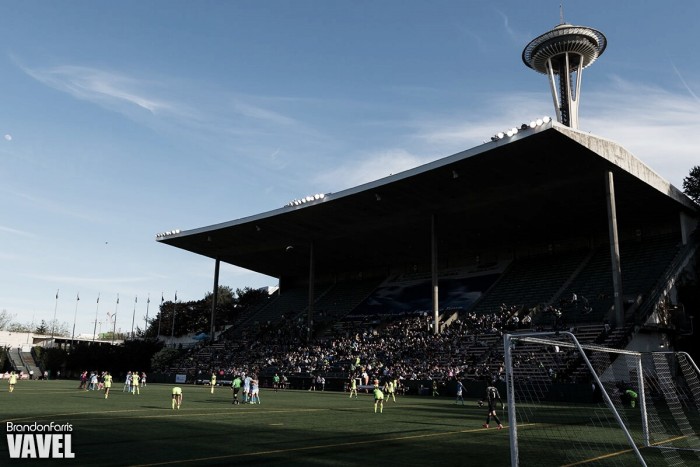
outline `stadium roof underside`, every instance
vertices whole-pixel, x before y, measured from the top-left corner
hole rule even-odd
[[[551,122],[540,127],[519,132],[513,137],[487,143],[419,167],[295,206],[289,206],[237,220],[158,237],[160,242],[273,277],[308,277],[312,243],[315,274],[326,274],[431,263],[431,225],[434,217],[439,260],[482,248],[508,248],[513,245],[550,243],[574,236],[608,237],[608,221],[606,193],[608,171],[613,173],[619,229],[641,229],[650,225],[670,225],[679,230],[679,213],[684,212],[693,220],[699,214],[693,202],[620,146],[610,141]]]

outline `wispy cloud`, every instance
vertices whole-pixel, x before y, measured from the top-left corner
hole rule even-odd
[[[309,103],[303,100],[285,97],[250,95],[227,89],[213,90],[211,83],[198,83],[180,79],[151,77],[130,73],[77,65],[62,65],[49,68],[30,67],[17,63],[24,72],[42,84],[66,93],[78,99],[92,103],[113,112],[119,113],[134,121],[157,130],[197,139],[205,143],[209,141],[235,141],[237,147],[243,147],[247,139],[259,145],[261,140],[280,133],[280,129],[293,130],[297,135],[301,134],[315,138],[323,138],[314,129],[293,116],[298,109]]]
[[[148,94],[144,88],[154,84],[119,73],[82,66],[64,65],[46,69],[37,69],[23,68],[26,73],[41,83],[61,91],[66,92],[79,99],[97,103],[106,107],[120,106],[126,104],[146,110],[153,114],[175,110],[171,103]]]
[[[700,99],[691,88],[686,81],[679,70],[673,62],[672,66],[676,74],[684,87],[688,92],[695,100],[696,102],[700,103]]]
[[[15,235],[23,237],[32,238],[36,238],[37,236],[33,233],[20,230],[0,225],[0,232],[4,232]]]
[[[294,119],[277,112],[244,102],[240,99],[234,102],[233,107],[234,110],[241,115],[269,123],[280,125],[292,125],[297,123]]]
[[[63,215],[75,218],[89,221],[93,223],[102,219],[99,215],[81,210],[76,206],[72,206],[77,209],[72,209],[67,204],[62,202],[59,200],[53,200],[29,194],[24,192],[17,191],[1,190],[15,197],[23,200],[35,208],[54,214]],[[28,234],[26,235],[37,236],[34,234]]]
[[[404,149],[396,148],[373,153],[367,153],[356,158],[351,158],[354,162],[345,164],[330,171],[320,173],[315,178],[315,183],[323,187],[330,187],[335,191],[348,188],[385,177],[416,167],[429,161],[429,159],[410,153]]]
[[[527,43],[531,38],[529,35],[518,31],[512,27],[509,16],[504,12],[496,8],[493,8],[496,12],[501,18],[503,22],[503,28],[507,35],[513,42],[519,46]]]
[[[696,141],[692,137],[700,126],[700,114],[697,100],[689,99],[685,92],[675,92],[656,86],[628,81],[614,76],[605,89],[585,92],[582,96],[580,112],[580,129],[617,142],[677,187],[682,186],[682,180],[698,161]],[[545,94],[517,93],[489,97],[488,112],[459,120],[440,116],[425,116],[422,122],[415,122],[414,140],[403,149],[412,154],[425,154],[428,150],[443,151],[442,157],[480,144],[497,132],[543,115],[553,115],[553,109]],[[691,87],[685,83],[684,91],[691,92]]]

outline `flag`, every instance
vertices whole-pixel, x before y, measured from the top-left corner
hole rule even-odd
[[[117,297],[116,304],[119,304],[119,294]]]
[[[147,300],[147,304],[150,304],[150,295]]]
[[[79,295],[79,293],[77,293],[76,300],[79,301],[80,300]]]
[[[61,289],[57,289],[56,296],[55,298],[58,299],[59,294],[59,290]]]
[[[138,299],[136,295],[135,299],[135,303],[137,303]]]
[[[162,292],[161,301],[161,306],[164,302],[164,299],[163,294]]]
[[[177,301],[177,290],[175,293],[175,301]]]
[[[99,297],[100,299],[99,294],[98,292],[97,303],[98,305],[99,303]]]

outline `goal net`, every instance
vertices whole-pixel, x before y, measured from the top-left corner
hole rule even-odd
[[[645,353],[581,344],[570,332],[548,333],[510,334],[504,335],[505,369],[507,384],[507,406],[512,466],[564,466],[585,465],[608,466],[649,465],[669,466],[700,465],[700,371],[688,354],[681,352],[657,352]]]

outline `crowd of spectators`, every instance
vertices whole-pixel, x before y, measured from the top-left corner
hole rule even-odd
[[[504,332],[531,327],[531,316],[522,307],[502,305],[498,311],[484,314],[462,313],[438,334],[433,332],[433,318],[429,315],[376,318],[348,323],[317,338],[309,339],[305,320],[301,317],[263,324],[253,333],[245,334],[240,338],[191,349],[173,370],[198,374],[207,374],[213,370],[227,374],[256,373],[264,375],[278,373],[293,377],[313,377],[320,376],[348,379],[352,376],[384,379],[445,381],[454,379],[499,381],[504,379],[502,336]]]

